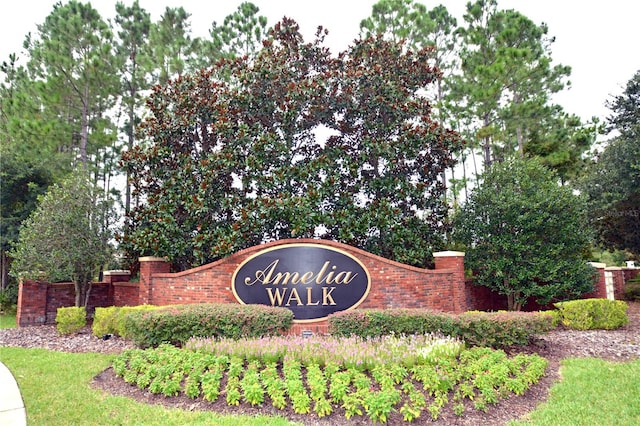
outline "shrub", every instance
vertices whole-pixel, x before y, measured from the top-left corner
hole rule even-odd
[[[627,314],[628,305],[623,301],[603,299],[583,299],[556,303],[554,306],[558,309],[562,324],[566,327],[578,330],[603,329],[609,330],[616,329],[627,324],[629,320]]]
[[[557,310],[545,310],[547,311],[542,311],[539,313],[546,315],[548,315],[551,319],[552,323],[551,323],[553,328],[557,328],[561,323],[561,315],[559,311]]]
[[[329,331],[332,335],[345,337],[353,335],[364,338],[395,334],[405,335],[439,333],[464,340],[469,346],[487,346],[496,348],[527,344],[533,336],[547,331],[553,328],[553,317],[547,313],[503,312],[493,313],[471,312],[460,315],[440,313],[417,309],[401,309],[375,310],[371,309],[336,313],[329,316]]]
[[[116,307],[96,308],[92,328],[92,333],[96,336],[100,337],[108,334],[112,334],[126,338],[127,336],[124,319],[129,313],[133,312],[150,310],[160,308],[152,305],[138,305],[140,306],[128,307],[130,306]]]
[[[132,339],[137,346],[144,347],[155,347],[163,343],[169,343],[181,346],[191,337],[224,337],[234,339],[245,337],[260,337],[274,335],[290,328],[293,318],[293,314],[289,309],[259,305],[210,304],[168,306],[151,311],[131,312],[124,317],[124,327],[127,337]]]
[[[109,334],[114,334],[114,318],[118,307],[96,307],[93,320],[92,329],[92,333],[96,336],[100,337]]]
[[[6,288],[0,290],[0,312],[12,310],[17,303],[18,291],[18,286],[9,284]]]
[[[56,328],[60,334],[67,334],[76,333],[85,326],[87,321],[86,316],[86,311],[84,307],[66,307],[64,308],[58,308],[55,321],[56,321]]]
[[[640,275],[635,278],[628,281],[625,285],[624,296],[625,300],[630,301],[640,301]]]

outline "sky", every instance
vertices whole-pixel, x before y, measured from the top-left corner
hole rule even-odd
[[[499,9],[515,9],[537,24],[547,23],[550,35],[557,39],[551,48],[554,63],[572,67],[571,88],[557,95],[554,100],[567,111],[588,120],[592,117],[604,119],[611,113],[605,106],[606,101],[622,93],[626,84],[640,68],[640,56],[639,52],[640,30],[637,19],[640,14],[640,3],[628,0],[609,0],[605,1],[585,0],[578,2],[563,0],[498,0]],[[358,36],[360,20],[370,16],[372,7],[378,0],[252,0],[271,26],[285,16],[297,21],[305,38],[310,41],[319,24],[330,31],[325,43],[334,54],[343,50]],[[51,12],[56,0],[15,0],[3,3],[3,12],[0,18],[0,61],[6,60],[11,52],[20,52],[25,35],[29,32],[35,33],[37,24],[42,23]],[[191,16],[192,36],[206,36],[213,21],[221,23],[226,16],[234,12],[242,0],[231,1],[209,0],[139,0],[141,6],[150,12],[153,20],[157,20],[166,7],[183,7]],[[467,0],[418,0],[430,8],[442,4],[461,22]],[[90,2],[105,19],[114,17],[116,0],[95,0]],[[134,0],[120,0],[127,5]]]

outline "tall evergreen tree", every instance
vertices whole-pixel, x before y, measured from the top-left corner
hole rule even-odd
[[[119,58],[121,81],[122,86],[121,101],[125,111],[126,119],[124,125],[124,131],[126,135],[126,149],[131,151],[135,142],[135,128],[140,122],[141,109],[145,99],[143,95],[150,87],[151,61],[149,57],[149,36],[151,28],[150,14],[140,7],[138,0],[128,7],[119,1],[116,5],[117,14],[115,21],[119,28],[116,52]],[[128,175],[126,181],[124,206],[125,214],[129,214],[131,202],[131,190]]]
[[[118,85],[116,71],[113,67],[112,34],[108,25],[91,5],[73,0],[65,4],[56,3],[53,10],[43,24],[38,25],[38,37],[26,40],[30,56],[28,66],[32,79],[40,81],[39,101],[46,114],[46,120],[57,121],[62,124],[58,142],[61,149],[69,150],[75,156],[69,161],[78,161],[85,166],[89,165],[91,155],[95,157],[100,149],[110,145],[116,134],[106,113],[113,107]]]
[[[526,134],[551,110],[545,109],[552,94],[564,88],[570,69],[565,66],[551,64],[550,45],[554,40],[547,36],[548,28],[544,24],[539,26],[515,10],[498,10],[496,0],[479,0],[474,3],[468,3],[464,19],[466,25],[458,30],[462,38],[461,63],[461,74],[453,78],[454,92],[451,99],[459,108],[458,112],[473,129],[473,139],[478,142],[482,149],[485,166],[490,167],[493,161],[513,156],[517,152],[523,156]]]
[[[627,83],[623,93],[613,98],[608,104],[612,113],[608,120],[609,130],[620,133],[608,142],[603,152],[599,154],[581,183],[581,190],[587,194],[590,205],[590,217],[598,235],[598,243],[610,249],[626,250],[636,258],[640,260],[640,70]]]
[[[190,14],[182,7],[172,8],[167,6],[159,21],[153,24],[149,36],[149,41],[152,59],[156,69],[155,74],[155,81],[161,84],[165,84],[170,78],[174,78],[182,75],[189,70],[190,59],[194,48],[191,32]]]

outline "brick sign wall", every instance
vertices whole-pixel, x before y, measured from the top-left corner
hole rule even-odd
[[[346,245],[330,241],[306,239],[278,241],[246,249],[219,261],[179,273],[170,273],[170,265],[161,258],[145,257],[140,259],[140,282],[128,282],[128,271],[107,271],[103,283],[94,283],[89,305],[90,314],[96,306],[133,306],[141,304],[165,305],[203,303],[241,303],[234,293],[232,280],[240,265],[263,252],[289,245],[318,245],[356,259],[367,271],[371,283],[365,296],[354,308],[420,308],[457,313],[469,310],[497,310],[506,308],[505,298],[473,283],[464,277],[464,252],[442,252],[434,254],[435,269],[421,269],[401,264]],[[50,284],[33,281],[20,283],[17,321],[19,326],[53,323],[57,307],[73,306],[73,284]],[[330,303],[339,295],[338,290],[333,291],[327,288],[324,296],[305,291],[300,289],[294,297],[289,293],[283,296],[283,303],[299,304]],[[300,282],[332,283],[341,271],[328,264],[324,271],[313,271],[316,275],[303,278],[304,271],[299,271],[299,276],[289,275],[288,289],[296,279]],[[636,275],[640,269],[607,268],[613,278],[615,299],[621,299],[624,280]],[[326,332],[326,320],[296,322],[292,331],[297,334],[303,330]],[[604,265],[593,264],[600,271],[595,292],[584,297],[606,297]],[[265,286],[257,291],[267,291]]]

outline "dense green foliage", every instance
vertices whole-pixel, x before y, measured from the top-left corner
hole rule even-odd
[[[112,234],[111,226],[113,218],[111,203],[104,196],[101,190],[93,185],[84,171],[78,171],[67,178],[60,184],[53,185],[39,201],[38,207],[21,226],[19,240],[11,254],[14,259],[11,272],[14,276],[29,279],[44,279],[50,282],[71,281],[75,284],[75,306],[86,306],[92,281],[97,278],[100,270],[110,258],[109,241]]]
[[[258,337],[274,335],[290,328],[293,320],[293,314],[289,309],[259,305],[219,304],[195,304],[193,305],[174,305],[165,307],[161,309],[139,309],[130,311],[124,318],[124,328],[125,336],[141,347],[154,347],[164,343],[182,345],[192,337],[225,337],[235,339],[243,337]]]
[[[84,307],[66,307],[62,308],[58,308],[55,320],[56,322],[56,328],[60,334],[70,334],[75,333],[82,329],[87,324],[87,314]]]
[[[428,51],[404,52],[401,45],[374,38],[358,42],[334,59],[322,44],[323,36],[319,34],[314,42],[305,44],[295,23],[287,19],[273,28],[270,40],[255,58],[219,63],[217,68],[179,79],[154,91],[149,103],[153,116],[143,124],[143,131],[154,143],[132,149],[122,160],[131,177],[135,195],[147,201],[132,211],[131,232],[124,241],[131,254],[167,256],[178,270],[209,262],[267,240],[297,237],[317,237],[341,241],[382,256],[422,267],[429,263],[432,250],[442,246],[442,235],[447,226],[446,205],[442,202],[443,184],[438,179],[443,170],[453,164],[451,153],[461,146],[456,135],[430,119],[428,101],[419,93],[438,73],[427,65]],[[320,134],[322,126],[329,134],[324,140]],[[228,72],[230,81],[218,78]]]
[[[608,104],[613,114],[609,119],[610,130],[617,131],[619,135],[608,142],[588,171],[580,186],[581,191],[587,195],[590,208],[590,218],[598,237],[598,242],[609,249],[625,250],[640,260],[640,70],[627,83],[624,92]]]
[[[454,74],[448,84],[451,113],[469,138],[472,146],[482,150],[484,168],[489,169],[493,162],[524,155],[540,158],[545,165],[557,171],[562,180],[566,181],[575,176],[581,165],[581,156],[595,140],[595,126],[582,124],[579,118],[565,113],[560,106],[551,104],[551,95],[562,90],[569,84],[570,66],[553,64],[550,47],[554,40],[548,33],[548,26],[543,23],[538,25],[516,10],[500,10],[496,0],[479,0],[467,3],[463,24],[456,33],[460,36],[460,50],[459,55],[461,72]]]
[[[545,313],[524,313],[518,312],[490,313],[476,312],[459,315],[436,313],[427,310],[405,309],[390,309],[380,310],[361,309],[352,311],[335,313],[328,317],[330,335],[339,336],[377,337],[388,335],[405,335],[439,333],[461,339],[469,346],[485,346],[497,348],[503,348],[515,345],[526,345],[536,336],[553,328],[551,316]]]
[[[581,330],[601,329],[610,330],[616,329],[628,324],[629,320],[627,313],[628,306],[626,302],[618,300],[596,299],[582,299],[557,303],[554,306],[558,309],[561,322],[564,326],[572,329]]]
[[[520,154],[536,157],[558,172],[563,183],[572,180],[581,168],[585,151],[593,141],[595,124],[585,125],[550,102],[551,95],[565,88],[570,68],[551,62],[552,39],[545,24],[538,25],[515,10],[501,10],[495,0],[469,2],[460,25],[444,6],[429,7],[412,0],[380,0],[360,24],[360,39],[336,57],[322,44],[323,28],[314,42],[304,43],[294,22],[286,20],[270,28],[254,3],[244,2],[219,25],[213,21],[208,37],[192,37],[190,15],[183,7],[167,7],[155,22],[136,0],[129,7],[118,2],[114,21],[105,21],[91,4],[75,0],[55,6],[36,32],[25,37],[24,66],[15,53],[0,65],[0,136],[4,158],[25,169],[16,174],[16,185],[2,185],[2,287],[11,260],[3,254],[18,236],[16,230],[34,206],[35,195],[82,163],[88,166],[93,180],[110,193],[117,173],[126,174],[123,205],[128,219],[121,238],[130,264],[143,254],[167,255],[178,269],[205,263],[265,240],[309,236],[338,240],[392,259],[418,266],[430,265],[432,251],[441,246],[448,227],[445,181],[455,194],[469,179],[465,168],[462,180],[453,179],[454,164],[482,146],[486,164]],[[600,232],[605,240],[633,251],[638,196],[618,197],[610,220],[599,221],[611,232]],[[630,112],[611,122],[628,136],[635,116]],[[459,130],[470,142],[464,152],[456,138],[440,124]],[[632,97],[623,96],[615,108],[633,110]],[[135,132],[143,115],[153,117],[140,132]],[[146,107],[143,99],[152,86],[156,88]],[[51,176],[40,176],[41,165],[46,163]],[[125,150],[124,171],[115,165]],[[161,171],[144,169],[148,162]],[[26,184],[30,191],[13,192]]]
[[[625,287],[624,294],[625,300],[632,301],[636,301],[636,302],[640,301],[640,274],[635,278],[630,280],[625,283]]]
[[[575,298],[593,289],[594,271],[586,262],[585,254],[588,250],[590,240],[584,201],[569,188],[558,185],[557,177],[537,161],[516,159],[495,165],[489,173],[483,174],[483,183],[474,192],[456,217],[455,237],[466,245],[465,266],[473,270],[475,282],[508,297],[508,310],[519,310],[531,299],[543,305],[553,301]]]
[[[418,363],[412,366],[402,364],[402,357],[390,358],[383,362],[361,362],[351,366],[329,362],[322,356],[333,351],[319,351],[313,361],[300,359],[295,352],[278,363],[270,357],[245,356],[247,347],[255,347],[257,342],[249,341],[230,347],[227,342],[212,342],[210,348],[195,351],[180,349],[165,345],[153,350],[130,350],[124,352],[113,361],[114,371],[127,382],[156,394],[172,396],[182,392],[190,398],[214,402],[224,397],[229,407],[246,403],[253,406],[271,405],[279,410],[289,407],[297,414],[308,414],[323,417],[336,412],[348,419],[357,419],[366,416],[372,421],[386,423],[393,412],[400,412],[404,421],[414,421],[421,418],[437,420],[445,406],[451,405],[457,416],[464,416],[466,402],[472,404],[475,409],[483,411],[508,396],[521,395],[544,375],[548,362],[537,355],[520,355],[510,358],[502,351],[480,348],[463,351],[458,355],[432,358],[417,357]],[[385,346],[385,340],[352,342],[339,350],[357,352],[362,346],[364,354],[377,353],[376,348]],[[274,348],[267,339],[260,342]],[[291,338],[286,344],[298,345]],[[420,347],[428,352],[429,346]]]

